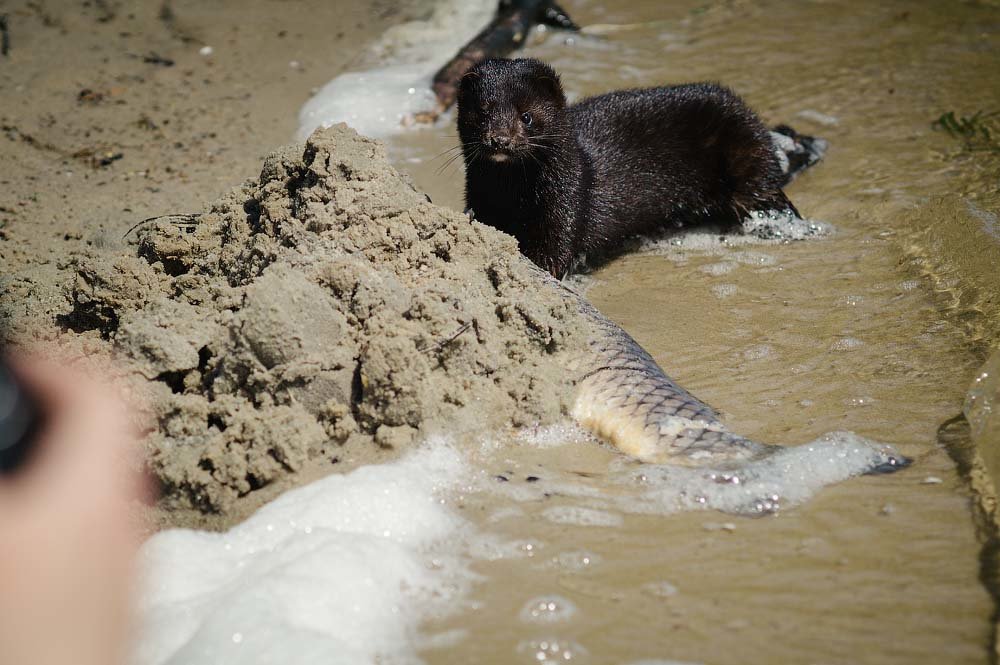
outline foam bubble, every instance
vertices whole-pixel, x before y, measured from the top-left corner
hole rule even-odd
[[[1000,352],[994,352],[985,365],[979,370],[967,394],[963,410],[968,421],[974,438],[983,442],[995,440],[994,436],[1000,432]]]
[[[614,527],[621,526],[624,521],[621,515],[602,510],[593,509],[576,506],[558,506],[546,509],[542,514],[547,520],[559,524],[569,524],[581,526]]]
[[[527,602],[520,612],[519,617],[522,622],[537,624],[548,624],[566,621],[573,617],[578,612],[576,607],[571,601],[561,596],[553,595],[535,598]]]
[[[589,655],[588,651],[581,645],[571,640],[561,639],[553,637],[553,638],[524,641],[518,645],[517,652],[521,659],[520,662],[529,663],[568,662],[578,662]]]
[[[736,262],[729,261],[707,264],[701,268],[702,271],[714,276],[721,276],[732,272],[737,266]]]
[[[712,510],[741,515],[764,515],[805,502],[822,488],[894,463],[900,456],[893,448],[845,431],[826,434],[807,444],[785,447],[772,447],[759,457],[718,463],[697,467],[666,464],[636,464],[634,460],[623,455],[612,460],[601,486],[590,483],[570,471],[547,470],[545,484],[522,484],[516,493],[509,489],[510,483],[496,484],[486,489],[502,494],[515,501],[536,502],[553,495],[576,501],[574,506],[549,507],[541,514],[549,521],[560,524],[611,527],[623,524],[622,513],[667,514],[695,510]],[[726,531],[737,523],[725,522],[716,528]]]
[[[835,126],[839,124],[839,119],[834,116],[822,113],[812,109],[806,109],[796,113],[797,116],[824,126]]]
[[[750,250],[745,250],[734,253],[732,257],[735,261],[745,265],[763,267],[768,267],[773,266],[777,263],[777,259],[772,255]]]
[[[789,211],[785,212],[764,212],[756,211],[744,220],[741,227],[743,233],[764,240],[802,240],[808,238],[829,235],[832,229],[829,225],[818,221],[801,219]]]
[[[802,219],[789,212],[754,212],[741,223],[738,231],[728,230],[720,226],[704,223],[692,228],[670,229],[657,234],[639,238],[639,249],[647,253],[675,256],[680,252],[698,251],[716,254],[728,251],[736,247],[776,244],[827,236],[834,232],[834,227],[827,223],[815,220]]]
[[[719,284],[711,287],[711,290],[716,297],[720,299],[725,299],[731,297],[737,293],[737,286],[733,284]]]
[[[677,587],[666,581],[650,582],[642,586],[642,591],[649,595],[659,598],[668,598],[677,595],[678,591]]]
[[[847,295],[838,299],[837,304],[852,307],[858,306],[864,302],[864,296],[858,295]]]
[[[541,545],[531,541],[522,540],[504,541],[489,535],[480,535],[470,543],[469,554],[475,558],[487,561],[507,560],[516,559],[531,558],[541,549]]]
[[[558,447],[571,444],[578,444],[593,443],[595,440],[594,436],[574,423],[565,422],[549,426],[525,428],[519,431],[515,437],[517,441],[534,447],[545,448]]]
[[[743,358],[749,361],[754,361],[772,358],[776,355],[772,346],[764,344],[759,344],[748,347],[742,351]]]
[[[881,445],[850,432],[832,432],[806,444],[780,449],[762,458],[722,468],[698,469],[664,465],[645,465],[638,474],[634,469],[611,476],[622,486],[636,486],[637,474],[642,481],[639,496],[617,497],[612,503],[620,509],[635,512],[667,513],[700,508],[713,509],[736,514],[764,514],[776,512],[781,508],[802,503],[810,498],[822,487],[862,474],[885,462],[894,452],[890,447]]]
[[[556,566],[575,571],[583,570],[595,565],[600,564],[602,560],[600,556],[589,551],[582,550],[576,551],[562,552],[552,559],[552,564]]]
[[[143,546],[142,559],[146,573],[140,605],[141,638],[134,651],[134,664],[184,663],[194,665],[224,663],[371,663],[378,659],[411,657],[416,649],[417,627],[423,618],[461,597],[471,578],[460,563],[439,554],[427,562],[431,547],[453,537],[464,524],[436,496],[466,472],[458,452],[440,439],[396,463],[361,468],[347,475],[335,475],[286,493],[225,534],[172,529],[156,535]]]
[[[831,344],[831,350],[836,351],[850,351],[858,349],[864,345],[864,341],[851,337],[842,337]]]

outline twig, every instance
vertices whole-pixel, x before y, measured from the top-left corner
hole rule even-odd
[[[8,16],[5,14],[0,15],[0,54],[5,57],[8,56],[10,49],[10,40]]]
[[[647,22],[624,24],[591,24],[581,28],[581,32],[586,35],[601,36],[621,32],[637,30],[646,30],[669,26],[673,22],[665,20],[655,20]]]
[[[197,223],[201,215],[200,213],[190,214],[172,214],[157,216],[145,219],[135,224],[122,235],[122,241],[130,234],[144,224],[155,221],[166,219],[182,219],[186,221],[177,225],[193,225]]]
[[[418,349],[419,352],[424,353],[440,349],[449,344],[471,328],[473,324],[472,322],[465,324],[449,337],[429,347]]]
[[[463,46],[457,54],[435,74],[431,85],[439,104],[436,111],[421,114],[414,119],[419,122],[432,122],[439,115],[452,106],[456,99],[461,79],[477,62],[487,57],[502,57],[523,46],[529,33],[535,25],[540,24],[577,32],[578,27],[554,0],[509,0],[500,3],[494,18],[484,29]]]
[[[157,52],[150,51],[148,54],[140,55],[132,53],[128,53],[127,56],[131,58],[140,59],[145,63],[167,67],[172,67],[176,63],[172,59],[161,56]]]

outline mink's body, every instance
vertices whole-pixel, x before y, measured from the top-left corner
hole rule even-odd
[[[770,131],[734,92],[716,84],[702,83],[612,92],[567,106],[557,74],[545,64],[535,60],[485,60],[463,77],[459,93],[459,127],[466,167],[466,203],[478,220],[515,236],[523,253],[557,277],[565,275],[577,254],[600,257],[616,251],[628,237],[669,225],[687,224],[704,219],[735,223],[755,211],[797,212],[780,188],[791,178],[780,158]]]

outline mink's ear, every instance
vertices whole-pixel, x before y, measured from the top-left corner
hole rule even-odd
[[[566,105],[566,99],[561,84],[559,76],[553,71],[538,75],[535,79],[537,83],[546,94],[548,98],[556,102],[559,108],[564,108]]]
[[[456,101],[461,105],[462,100],[473,94],[473,87],[476,82],[481,76],[479,71],[475,69],[470,69],[460,78],[456,97]]]

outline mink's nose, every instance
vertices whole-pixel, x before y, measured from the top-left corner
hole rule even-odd
[[[509,147],[511,140],[509,136],[497,135],[491,137],[491,141],[494,147],[505,148]]]

